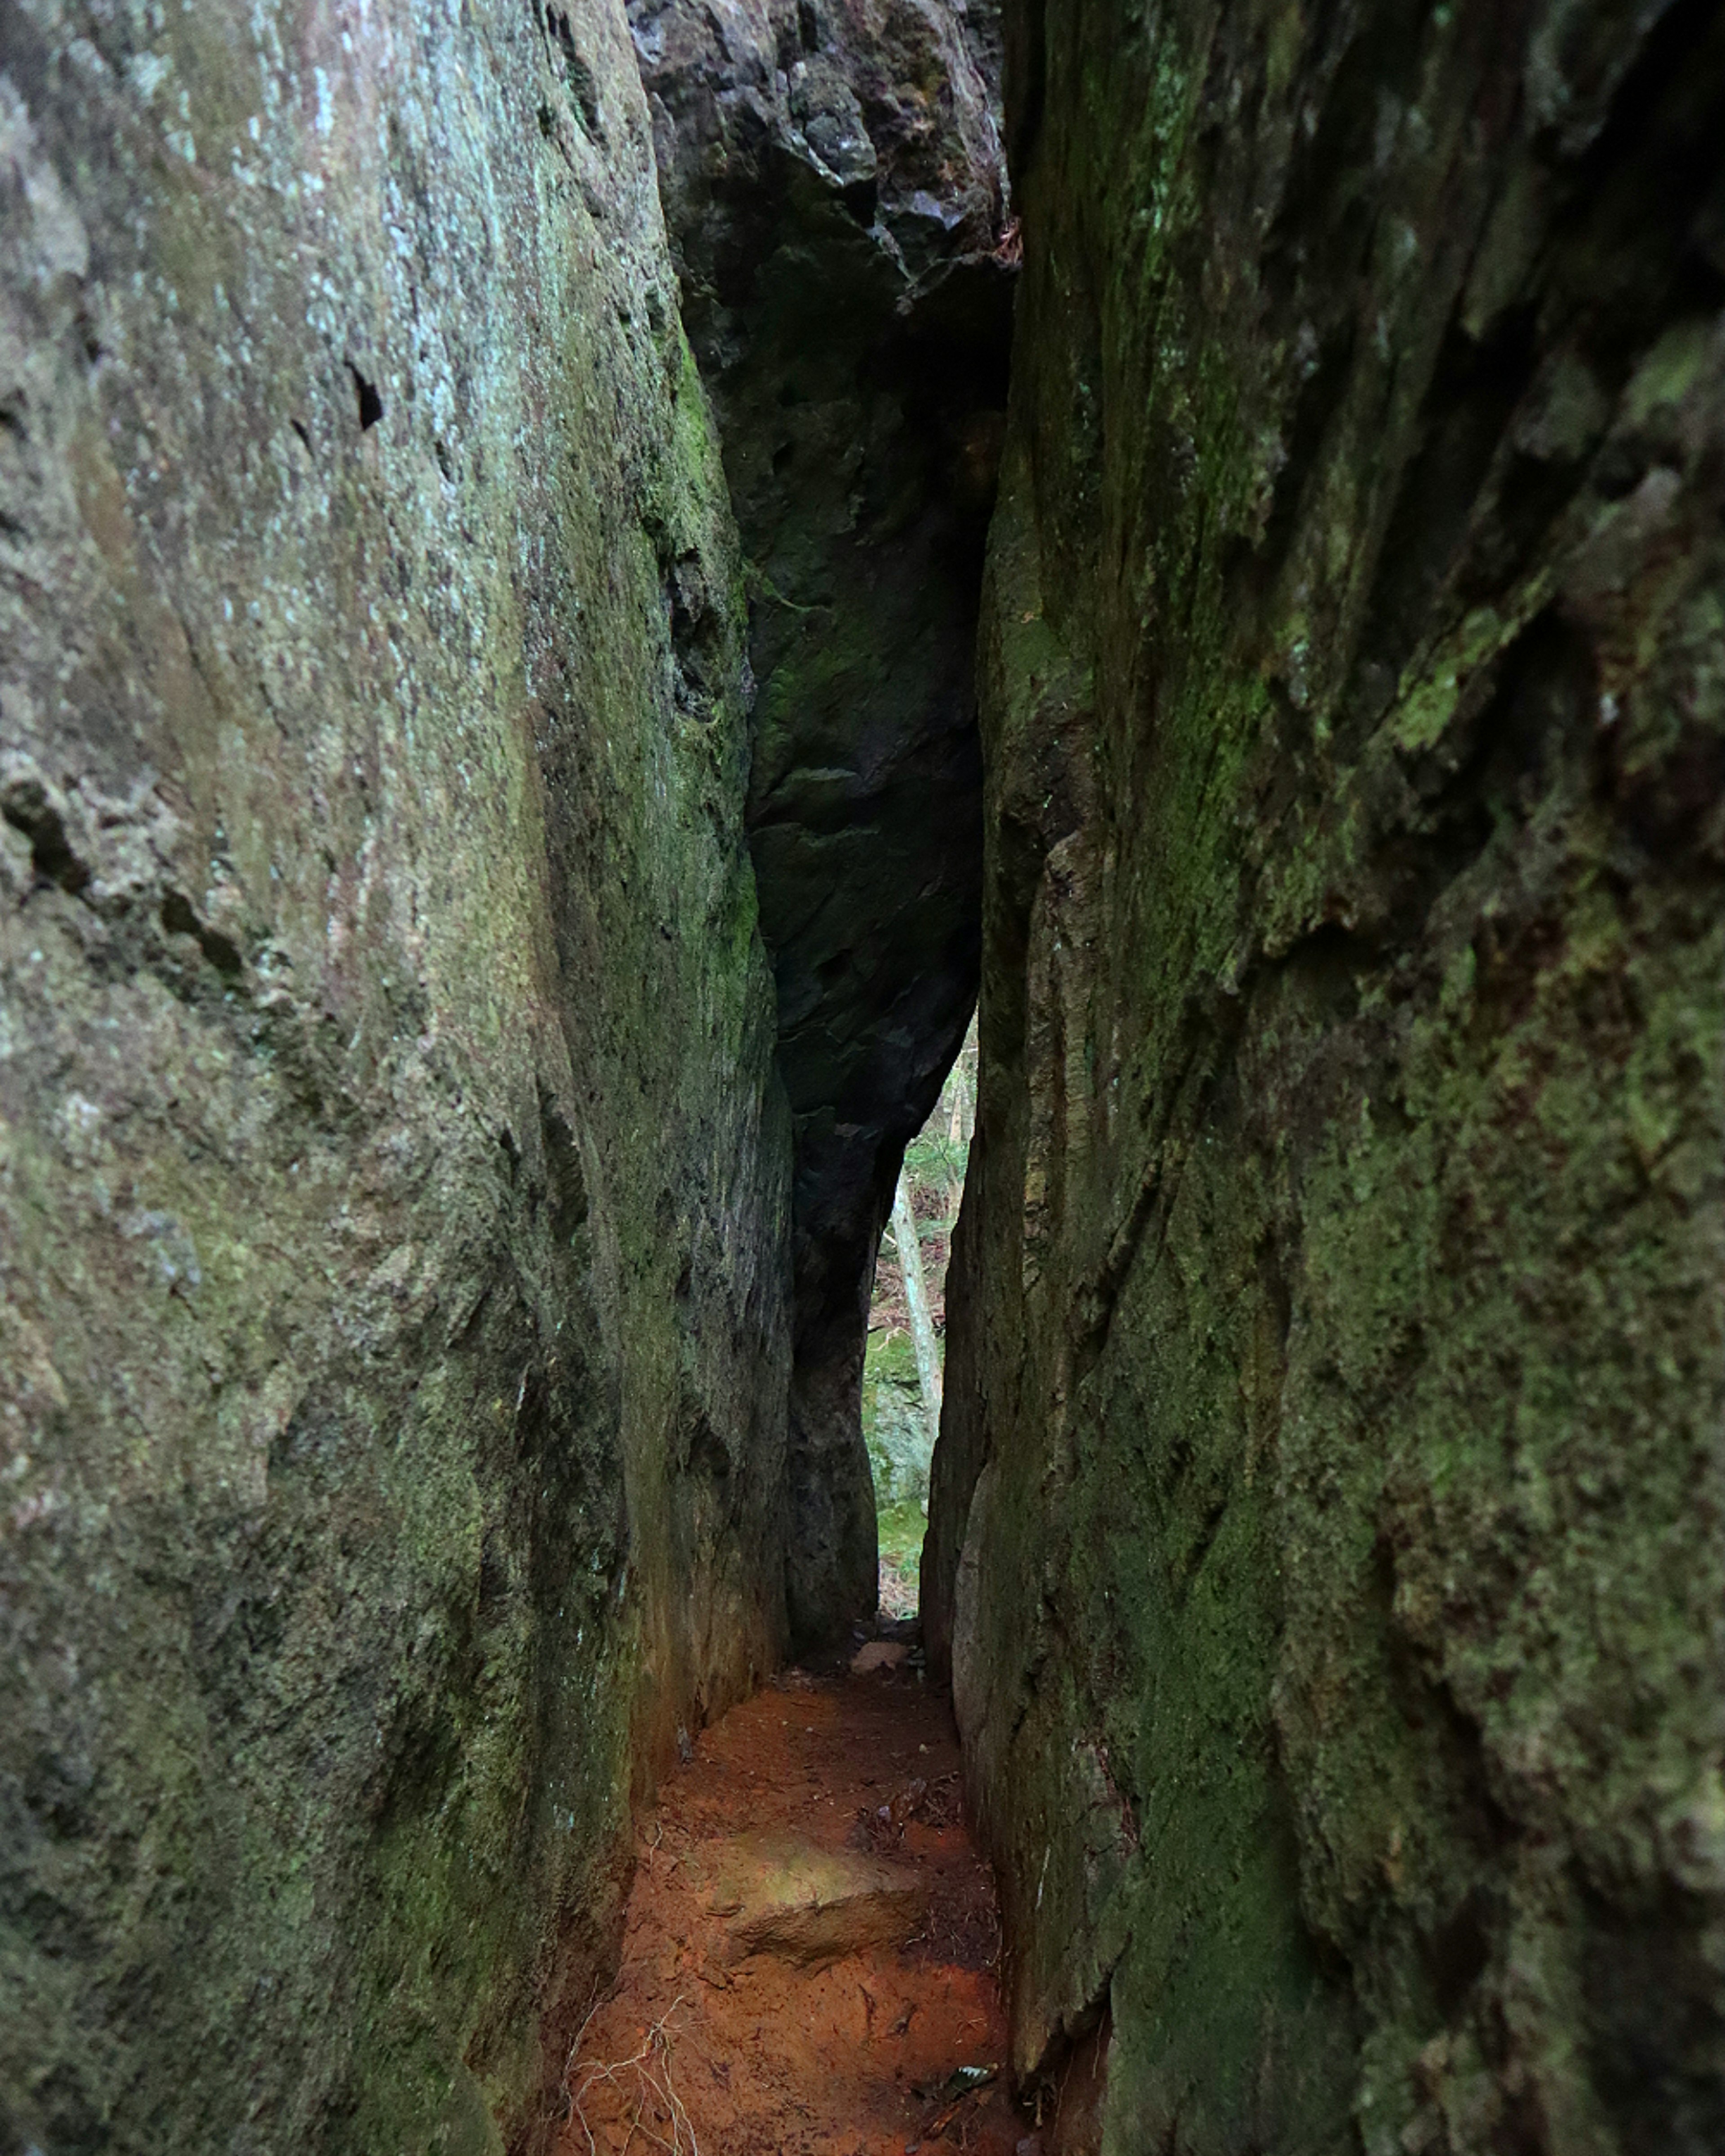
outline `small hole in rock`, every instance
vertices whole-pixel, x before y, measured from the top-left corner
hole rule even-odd
[[[351,361],[347,362],[356,388],[360,427],[363,433],[380,421],[383,415],[384,407],[377,389]]]
[[[872,228],[875,221],[878,207],[878,186],[875,178],[871,177],[847,185],[842,189],[842,199],[847,213],[865,230]]]
[[[162,925],[169,932],[198,937],[201,926],[191,905],[182,894],[170,891],[164,898],[160,911]]]

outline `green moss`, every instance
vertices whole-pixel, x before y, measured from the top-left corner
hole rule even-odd
[[[1469,2156],[1527,2132],[1575,2149],[1704,2148],[1718,2129],[1719,1991],[1702,1912],[1717,1868],[1674,1856],[1668,1821],[1712,1820],[1720,1721],[1713,1489],[1722,1228],[1718,837],[1676,771],[1717,755],[1719,548],[1699,521],[1711,482],[1678,439],[1719,406],[1717,350],[1649,305],[1617,413],[1573,369],[1556,431],[1542,402],[1572,344],[1538,348],[1512,420],[1454,362],[1456,320],[1583,321],[1625,264],[1553,254],[1519,151],[1469,208],[1493,256],[1471,299],[1452,215],[1478,106],[1466,10],[1447,8],[1404,54],[1419,114],[1392,129],[1372,29],[1332,77],[1296,10],[1170,8],[1141,24],[1106,10],[1049,49],[1039,132],[1019,180],[1028,241],[1011,433],[981,639],[991,815],[980,1144],[972,1161],[924,1592],[932,1638],[951,1624],[960,1723],[1006,1906],[1017,2064],[1055,2071],[1073,2035],[1112,2015],[1105,2148],[1367,2150]],[[1617,439],[1624,470],[1656,434],[1669,476],[1608,506],[1580,475],[1595,442]],[[1686,244],[1633,160],[1599,184],[1634,201],[1668,265]],[[1358,267],[1332,284],[1328,249],[1363,202],[1381,205]],[[1541,461],[1577,475],[1539,514],[1527,472]]]

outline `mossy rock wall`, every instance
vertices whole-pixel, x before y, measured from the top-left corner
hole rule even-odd
[[[742,822],[747,756],[741,563],[662,236],[646,114],[620,6],[208,4],[164,10],[42,3],[0,13],[0,2150],[464,2152],[548,2144],[564,2052],[614,1937],[632,1785],[782,1652],[790,1137]]]
[[[988,820],[979,1123],[948,1287],[947,1389],[923,1585],[933,1649],[950,1654],[973,1792],[1003,1881],[1016,2068],[1033,2076],[1094,2040],[1107,2047],[1106,2151],[1395,2156],[1698,2156],[1725,2146],[1725,1536],[1722,1536],[1725,971],[1725,21],[1716,7],[1292,5],[1021,2],[1007,10],[1008,127],[1026,241],[1009,443],[985,603],[982,665]]]
[[[662,193],[692,345],[713,399],[750,578],[750,660],[758,683],[747,821],[778,997],[779,1064],[794,1119],[795,1348],[790,1412],[788,1583],[793,1630],[806,1642],[841,1639],[875,1607],[876,1521],[860,1407],[870,1282],[903,1148],[928,1114],[964,1033],[977,993],[982,798],[973,663],[983,545],[1002,432],[1012,295],[993,9],[940,0],[773,0],[752,10],[715,9],[702,0],[633,0],[629,15],[653,117]]]

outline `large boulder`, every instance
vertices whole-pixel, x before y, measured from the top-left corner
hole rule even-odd
[[[1107,2049],[1100,2143],[1109,2152],[1368,2151],[1369,2156],[1707,2156],[1725,2145],[1725,18],[1716,5],[1022,5],[1009,11],[1008,112],[1026,240],[1009,445],[985,598],[982,695],[988,803],[979,1124],[948,1288],[947,1398],[923,1581],[932,1646],[950,1650],[973,1793],[1002,1879],[1017,2067],[1030,2076]]]
[[[795,1359],[791,1410],[789,1584],[793,1627],[803,1639],[829,1637],[875,1603],[875,1516],[858,1404],[873,1265],[904,1144],[927,1116],[963,1035],[976,991],[979,920],[981,769],[975,725],[973,659],[983,543],[1004,417],[1014,254],[995,111],[999,36],[993,13],[938,0],[772,0],[755,6],[634,0],[629,16],[654,117],[661,186],[692,345],[713,398],[750,578],[750,655],[758,686],[748,816],[765,932],[778,983],[780,1065],[795,1118]]]
[[[542,2101],[613,1941],[631,1784],[783,1652],[789,1139],[742,819],[748,750],[740,560],[659,217],[648,116],[620,8],[227,1],[162,11],[46,2],[0,12],[0,2147],[72,2152],[475,2151],[545,2143],[554,2114]]]

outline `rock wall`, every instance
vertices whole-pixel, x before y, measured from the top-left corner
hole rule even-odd
[[[950,1650],[969,1768],[1004,1886],[1017,2070],[1069,2079],[1055,2147],[1424,2156],[1699,2156],[1725,2145],[1725,1456],[1721,1455],[1725,1002],[1725,19],[1712,5],[1296,3],[1017,0],[1007,14],[1008,126],[1025,239],[1009,442],[984,603],[982,699],[988,793],[980,1121],[949,1288],[950,1350],[924,1596],[934,1647]]]
[[[751,662],[759,685],[748,822],[778,993],[780,1064],[796,1120],[796,1348],[791,1411],[791,1609],[798,1635],[824,1639],[875,1605],[875,1520],[859,1398],[872,1269],[904,1145],[928,1115],[967,1025],[977,988],[982,797],[972,669],[983,542],[1002,430],[1014,269],[998,128],[998,30],[992,8],[934,0],[779,0],[750,8],[634,0],[629,16],[653,114],[662,187],[691,341],[714,400],[751,583]]]
[[[782,1652],[790,1142],[742,819],[748,756],[742,574],[702,392],[679,325],[644,102],[620,8],[268,0],[167,11],[34,0],[0,12],[0,2150],[49,2152],[491,2150],[546,2144],[567,2036],[611,1945],[631,1783]]]

